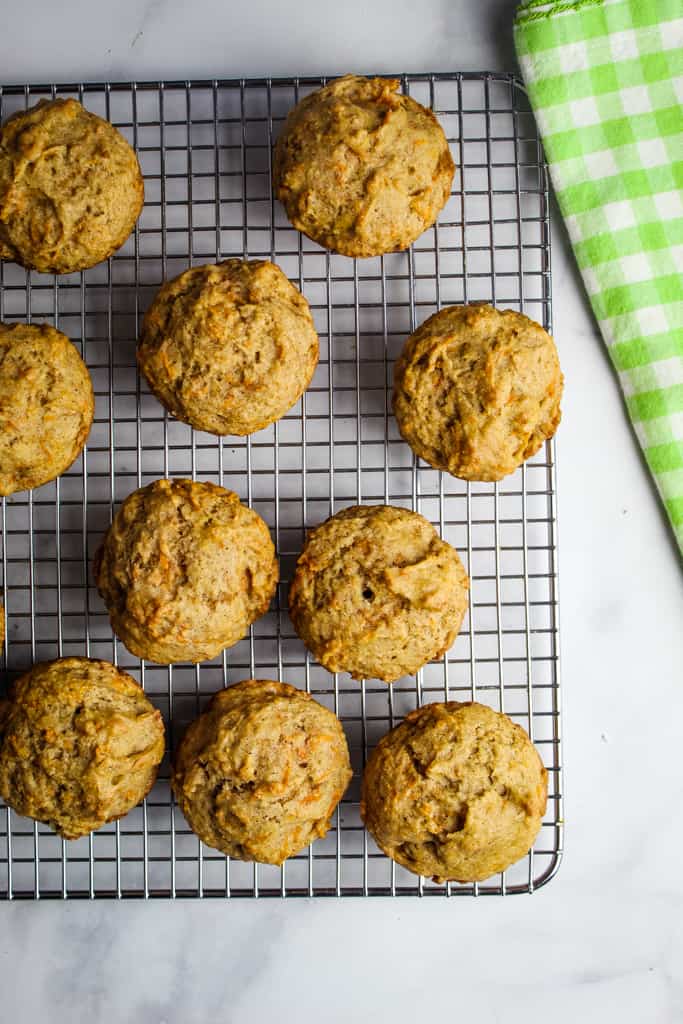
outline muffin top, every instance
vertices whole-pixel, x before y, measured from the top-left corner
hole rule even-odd
[[[75,99],[56,99],[42,102],[10,117],[0,129],[0,257],[42,272],[63,274],[88,268],[104,260],[122,245],[132,231],[144,201],[143,179],[135,153],[123,136],[108,122],[88,111]]]
[[[310,382],[318,360],[319,343],[307,301],[276,265],[270,262],[231,259],[223,263],[192,268],[162,286],[144,319],[138,351],[138,364],[158,399],[179,419],[209,433],[245,435],[257,431],[284,415],[297,401]]]
[[[384,736],[369,757],[362,782],[361,817],[380,848],[390,857],[417,875],[433,876],[436,881],[453,880],[463,882],[480,881],[506,868],[528,852],[539,830],[546,806],[547,773],[526,732],[506,716],[478,703],[431,703],[408,714],[403,722]]]
[[[165,748],[163,720],[134,679],[108,662],[72,657],[35,665],[15,682],[9,699],[0,702],[0,795],[16,812],[44,822],[66,839],[76,839],[127,813],[148,793],[154,783]]]
[[[488,305],[449,306],[429,318],[410,336],[395,367],[393,408],[401,434],[417,455],[434,467],[468,480],[496,481],[513,472],[554,434],[559,423],[563,379],[554,340],[541,326],[521,313],[509,310],[501,312]]]
[[[433,526],[423,516],[402,508],[381,505],[352,507],[342,510],[309,533],[289,591],[289,610],[295,630],[319,662],[331,672],[345,671],[355,678],[374,677],[388,682],[414,672],[431,659],[441,656],[454,642],[467,609],[469,580],[456,551],[439,537]]]
[[[348,75],[303,98],[290,113],[275,148],[273,172],[275,194],[283,203],[291,224],[315,241],[339,254],[355,257],[367,257],[407,248],[424,230],[433,224],[449,196],[455,168],[443,130],[432,112],[398,90],[399,80]]]
[[[267,525],[256,513],[242,504],[236,494],[214,484],[181,479],[161,479],[133,492],[122,503],[95,557],[94,573],[97,586],[109,612],[112,628],[133,655],[165,664],[181,661],[196,662],[211,658],[244,637],[251,623],[267,610],[278,582],[278,564]]]
[[[90,375],[76,348],[64,334],[47,325],[0,324],[0,494],[5,495],[37,487],[57,477],[71,465],[83,448],[93,420],[94,398]]]
[[[192,829],[204,843],[238,859],[278,864],[327,832],[331,817],[352,776],[345,734],[336,716],[302,691],[281,682],[248,680],[217,693],[201,716],[190,725],[175,755],[172,783],[176,798]]]

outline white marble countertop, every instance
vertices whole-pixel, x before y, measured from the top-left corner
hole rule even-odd
[[[565,861],[557,877],[534,897],[420,902],[415,900],[142,904],[25,904],[0,906],[0,1020],[80,1024],[188,1024],[212,1022],[415,1020],[439,1013],[483,1023],[545,1020],[665,1024],[683,1019],[683,893],[679,863],[683,835],[679,715],[683,713],[683,593],[679,560],[627,421],[616,381],[584,296],[561,226],[555,223],[553,264],[555,332],[567,381],[563,423],[558,441],[562,638],[567,824]],[[0,35],[0,82],[94,79],[335,73],[350,70],[404,71],[512,68],[511,0],[347,0],[343,3],[203,0],[119,0],[112,4],[26,0],[3,5]]]

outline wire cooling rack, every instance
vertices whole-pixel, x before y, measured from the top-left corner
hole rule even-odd
[[[116,125],[137,149],[145,178],[146,203],[135,233],[113,259],[81,274],[53,278],[0,262],[0,320],[50,322],[72,337],[88,364],[96,391],[96,417],[84,454],[58,481],[2,500],[2,577],[6,622],[4,661],[9,679],[38,660],[80,654],[112,660],[138,677],[168,723],[170,748],[214,691],[246,677],[280,678],[308,691],[340,715],[349,741],[355,776],[327,837],[278,868],[231,861],[198,841],[171,800],[167,754],[158,781],[144,805],[88,838],[69,843],[0,805],[0,895],[6,898],[85,897],[448,895],[529,892],[551,879],[560,861],[562,832],[555,487],[552,443],[501,484],[466,484],[415,460],[390,415],[391,368],[410,330],[441,306],[483,300],[522,311],[551,328],[550,238],[547,176],[535,128],[521,85],[509,74],[402,75],[402,89],[438,112],[458,166],[451,197],[436,225],[407,252],[357,261],[327,253],[292,229],[271,191],[271,147],[289,108],[324,79],[15,86],[0,88],[0,118],[50,96],[73,96]],[[504,873],[478,885],[440,884],[414,876],[382,856],[361,825],[358,802],[361,772],[368,749],[416,704],[443,699],[477,699],[507,712],[530,733],[549,771],[548,813],[532,853]],[[91,575],[91,558],[119,503],[134,489],[163,475],[194,476],[226,485],[260,513],[272,528],[283,572],[276,603],[244,640],[211,663],[169,667],[140,663],[114,638]],[[278,423],[248,438],[215,438],[169,418],[135,372],[135,347],[139,321],[160,283],[188,266],[239,255],[274,259],[307,296],[321,338],[321,360],[303,401]],[[444,659],[391,686],[330,675],[308,657],[287,616],[287,584],[307,529],[348,504],[390,502],[422,512],[461,553],[472,581],[470,609],[459,638]]]

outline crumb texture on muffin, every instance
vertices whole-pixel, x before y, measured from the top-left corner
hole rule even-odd
[[[526,732],[507,716],[478,703],[431,703],[410,713],[403,722],[384,736],[369,757],[362,784],[361,813],[364,824],[385,854],[414,873],[433,877],[438,881],[479,882],[508,867],[528,852],[540,828],[547,801],[547,772]]]
[[[268,527],[256,512],[243,505],[236,494],[212,483],[178,479],[160,479],[134,492],[123,502],[96,555],[94,571],[98,589],[108,609],[112,628],[134,655],[164,664],[182,661],[196,662],[209,659],[244,637],[250,624],[267,610],[277,585],[279,569]]]
[[[248,680],[217,693],[201,716],[190,725],[176,753],[172,777],[173,791],[190,826],[203,842],[235,858],[278,865],[328,831],[332,815],[352,776],[345,734],[337,717],[307,694],[281,682]]]
[[[389,682],[414,672],[431,659],[440,657],[454,642],[467,609],[469,581],[457,552],[439,536],[430,522],[420,515],[402,508],[381,505],[352,507],[342,510],[309,533],[289,591],[289,610],[295,630],[318,661],[331,672],[345,671],[355,678],[376,678]]]
[[[165,747],[163,720],[134,679],[108,662],[75,657],[37,664],[14,683],[9,699],[0,702],[0,795],[16,812],[45,823],[66,839],[78,838],[127,813],[145,797],[154,784]]]
[[[277,266],[270,262],[231,259],[219,264],[191,268],[162,286],[144,318],[137,361],[153,392],[167,409],[179,419],[211,434],[251,434],[283,416],[296,403],[311,381],[318,360],[319,342],[307,301]]]
[[[435,221],[449,196],[455,168],[444,132],[433,112],[398,91],[399,80],[348,75],[331,83],[302,99],[289,115],[275,148],[273,171],[275,193],[282,202],[292,224],[315,241],[339,254],[355,257],[366,257],[405,249]]]
[[[511,310],[499,311],[487,304],[446,307],[429,318],[409,337],[396,365],[394,375],[393,408],[401,434],[418,456],[434,467],[466,480],[499,481],[536,453],[545,440],[553,436],[559,424],[563,379],[553,338],[537,323],[520,313]]]
[[[57,477],[72,464],[84,446],[94,416],[94,396],[90,375],[76,348],[64,334],[47,325],[8,324],[0,323],[0,494],[5,495],[37,487]]]
[[[108,122],[88,111],[75,99],[53,99],[12,115],[0,129],[0,258],[17,262],[28,268],[44,272],[63,274],[91,267],[107,258],[123,244],[133,229],[144,203],[144,185],[137,157],[123,135]]]

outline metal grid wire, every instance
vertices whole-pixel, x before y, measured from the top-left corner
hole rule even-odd
[[[552,877],[560,860],[562,832],[555,487],[552,443],[501,484],[464,483],[415,460],[390,415],[391,367],[410,330],[443,305],[484,300],[522,311],[551,328],[549,185],[536,131],[522,88],[510,74],[402,75],[401,88],[438,113],[458,165],[452,195],[435,228],[426,232],[408,252],[357,261],[329,254],[294,230],[271,193],[271,146],[289,109],[324,79],[255,80],[5,87],[0,90],[0,117],[50,96],[73,96],[116,125],[137,149],[145,178],[146,204],[135,233],[112,259],[86,272],[56,278],[0,263],[0,320],[51,322],[74,340],[88,364],[96,392],[96,418],[83,456],[57,482],[2,500],[2,577],[6,624],[4,663],[9,679],[35,662],[63,655],[88,655],[114,661],[139,679],[169,726],[169,749],[215,690],[246,677],[279,678],[305,689],[340,715],[349,741],[355,776],[327,837],[278,868],[231,861],[194,838],[170,796],[168,753],[157,784],[143,805],[90,837],[69,843],[0,805],[0,895],[6,898],[505,894],[532,891]],[[549,810],[533,852],[505,873],[479,885],[441,884],[418,878],[384,858],[362,827],[357,801],[366,752],[416,704],[445,699],[477,699],[507,712],[530,733],[549,771]],[[258,511],[273,530],[283,575],[274,608],[254,625],[248,637],[220,657],[199,666],[141,664],[114,638],[91,575],[91,558],[117,507],[132,490],[163,475],[191,476],[224,484]],[[241,255],[274,259],[307,296],[321,337],[321,359],[308,393],[280,422],[248,438],[215,438],[169,418],[135,372],[135,346],[140,319],[161,281],[195,264]],[[307,529],[348,504],[388,502],[418,510],[460,551],[472,579],[471,604],[461,634],[446,657],[392,686],[330,675],[308,657],[287,616],[287,583]]]

